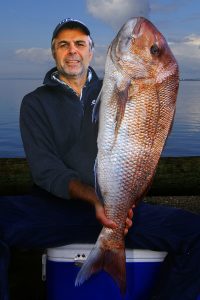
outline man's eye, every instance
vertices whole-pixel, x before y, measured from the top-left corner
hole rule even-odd
[[[59,45],[61,46],[59,47],[63,48],[67,48],[68,46],[68,45],[64,43]]]
[[[85,47],[85,43],[79,42],[77,42],[76,45],[78,47]]]

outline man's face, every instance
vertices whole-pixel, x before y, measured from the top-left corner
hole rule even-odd
[[[62,29],[55,38],[53,50],[53,55],[56,62],[56,65],[61,77],[68,78],[74,77],[75,78],[81,77],[86,75],[88,67],[93,55],[93,51],[91,49],[91,41],[90,37],[78,29]]]

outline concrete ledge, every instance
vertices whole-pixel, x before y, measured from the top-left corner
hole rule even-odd
[[[200,157],[165,157],[160,159],[154,180],[145,200],[151,203],[169,205],[180,207],[199,213],[200,209]],[[25,158],[0,158],[0,195],[17,195],[30,193],[33,184],[28,164]]]

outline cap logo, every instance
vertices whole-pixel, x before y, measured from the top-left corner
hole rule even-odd
[[[61,25],[68,22],[76,22],[81,24],[85,26],[86,26],[84,23],[79,20],[71,18],[65,18],[67,19],[63,19],[58,25]]]

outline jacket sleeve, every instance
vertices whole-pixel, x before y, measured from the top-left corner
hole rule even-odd
[[[78,179],[78,173],[67,167],[59,156],[56,147],[48,118],[40,103],[36,99],[35,95],[30,94],[25,96],[22,102],[20,112],[20,129],[25,152],[30,168],[33,179],[36,185],[40,186],[40,187],[58,197],[69,199],[69,194],[68,187],[70,179]]]

